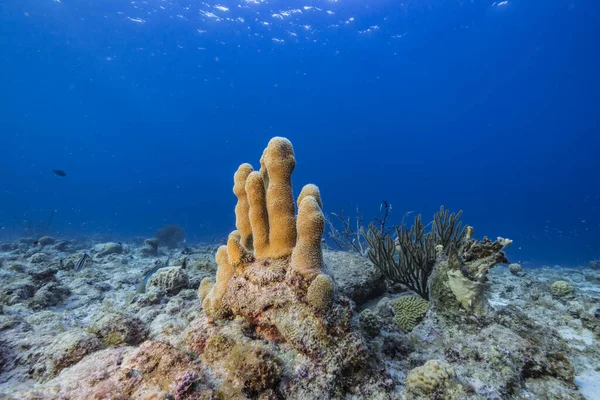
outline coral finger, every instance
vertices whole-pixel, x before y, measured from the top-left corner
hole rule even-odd
[[[292,190],[291,176],[295,166],[295,161],[293,147],[288,139],[280,137],[271,138],[260,162],[266,169],[268,177],[268,183],[266,193],[266,200],[269,224],[269,257],[280,258],[290,255],[295,244],[296,240],[295,217],[295,208]]]
[[[250,174],[253,170],[252,165],[245,163],[240,165],[234,176],[234,184],[233,191],[238,200],[235,210],[236,220],[236,227],[241,236],[241,243],[244,248],[248,250],[252,250],[252,231],[249,216],[249,204],[245,187],[247,179]]]
[[[297,223],[298,240],[292,253],[291,262],[291,268],[296,272],[308,279],[317,275],[323,270],[323,261],[321,245],[321,241],[324,230],[324,216],[317,200],[312,196],[305,196],[301,202],[299,208]]]
[[[269,223],[267,211],[265,187],[263,178],[260,172],[251,172],[246,181],[246,191],[249,203],[249,218],[252,229],[253,237],[254,256],[258,258],[262,258],[267,256],[269,243]]]

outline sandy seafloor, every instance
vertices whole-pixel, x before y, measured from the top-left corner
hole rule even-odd
[[[10,399],[77,398],[77,374],[117,348],[127,352],[150,340],[181,346],[187,327],[196,317],[201,307],[196,292],[202,278],[216,275],[215,246],[202,244],[176,249],[159,249],[157,254],[140,239],[125,243],[106,243],[91,239],[72,241],[48,239],[38,246],[33,244],[32,238],[0,243],[0,398]],[[400,288],[382,289],[382,278],[366,260],[355,254],[325,250],[325,260],[339,288],[357,303],[357,314],[366,307],[378,313],[383,321],[381,332],[370,340],[381,358],[393,382],[389,398],[405,398],[405,380],[409,371],[432,359],[445,360],[455,369],[457,381],[469,388],[463,398],[570,399],[600,399],[600,323],[597,310],[600,306],[600,271],[585,267],[575,268],[548,267],[524,270],[513,275],[505,264],[490,271],[488,287],[490,310],[495,319],[479,331],[442,323],[430,314],[411,332],[403,332],[394,325],[389,314],[390,300],[408,294]],[[572,293],[562,296],[552,296],[551,284],[560,279],[569,282],[575,288]],[[145,292],[141,294],[140,281],[148,268],[168,260],[169,267],[158,271],[149,279]],[[559,370],[545,366],[548,353],[573,367]],[[75,266],[85,252],[91,257],[79,271]]]

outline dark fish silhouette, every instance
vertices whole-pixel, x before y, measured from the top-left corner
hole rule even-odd
[[[56,169],[52,171],[55,175],[62,177],[65,177],[66,175],[66,173],[62,170]]]
[[[78,271],[82,269],[88,259],[90,258],[88,254],[86,253],[84,253],[82,257],[80,259],[75,266],[75,271]]]
[[[160,269],[169,266],[170,258],[169,256],[166,261],[167,262],[158,262],[151,268],[145,272],[143,277],[137,288],[137,293],[145,293],[146,291],[146,286],[148,281],[152,275]]]

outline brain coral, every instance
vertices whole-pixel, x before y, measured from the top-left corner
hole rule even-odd
[[[416,327],[424,316],[430,304],[419,296],[403,296],[393,302],[392,304],[395,314],[394,320],[400,329],[406,332],[410,331]]]
[[[559,297],[567,295],[573,292],[574,290],[574,286],[569,283],[565,281],[557,281],[552,284],[551,288],[551,292],[553,296],[555,296]]]
[[[452,386],[455,375],[454,371],[450,365],[443,361],[435,360],[429,360],[422,366],[413,369],[408,375],[406,381],[406,385],[407,399],[420,398],[438,398],[432,396]],[[454,397],[448,395],[439,398],[451,399]]]

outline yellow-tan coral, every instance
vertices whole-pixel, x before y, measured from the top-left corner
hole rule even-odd
[[[442,360],[429,360],[422,366],[414,368],[408,375],[406,381],[406,398],[410,400],[417,399],[431,399],[436,398],[454,400],[464,398],[464,392],[461,386],[456,383],[455,378],[455,373],[451,365]]]
[[[233,275],[234,269],[229,262],[229,259],[227,250],[227,246],[220,246],[216,255],[216,261],[218,265],[216,281],[204,299],[202,303],[203,308],[210,312],[217,312],[221,307],[222,299],[227,289],[230,280]]]
[[[287,341],[302,352],[317,352],[327,340],[327,325],[325,318],[332,306],[334,298],[334,281],[324,271],[321,243],[324,227],[321,196],[318,187],[313,184],[305,185],[298,198],[298,214],[296,218],[291,176],[296,164],[292,143],[285,138],[277,137],[271,140],[262,155],[260,171],[254,171],[250,164],[241,164],[234,176],[234,192],[238,200],[236,208],[236,230],[229,235],[227,245],[219,248],[217,255],[218,270],[216,282],[204,296],[210,282],[203,282],[203,308],[212,316],[231,314],[241,316],[252,322],[265,338]]]
[[[213,280],[209,278],[204,278],[201,282],[197,292],[198,298],[199,298],[201,303],[202,303],[212,288],[214,284]]]
[[[307,292],[307,301],[313,308],[315,310],[321,313],[325,313],[330,307],[333,300],[334,292],[334,286],[332,278],[325,274],[318,274],[310,285]]]
[[[249,205],[246,193],[245,185],[249,174],[254,170],[250,164],[244,163],[239,167],[234,176],[234,184],[233,193],[237,196],[238,200],[235,210],[236,220],[236,226],[240,236],[240,242],[245,248],[252,249],[252,231],[249,216]]]

